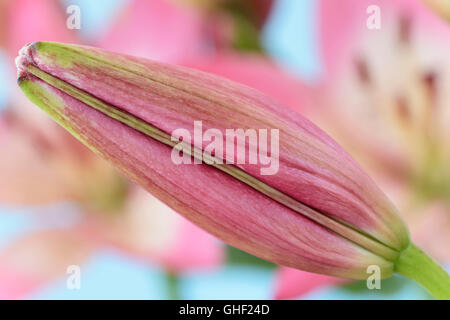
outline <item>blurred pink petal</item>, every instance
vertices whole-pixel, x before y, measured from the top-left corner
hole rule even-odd
[[[65,9],[59,1],[51,0],[6,0],[5,9],[5,21],[2,22],[3,27],[8,29],[6,37],[7,50],[12,57],[16,56],[18,51],[24,44],[40,40],[61,41],[72,43],[76,43],[76,35],[74,31],[67,28],[66,23],[67,16],[65,12]]]
[[[295,269],[284,267],[280,267],[277,272],[275,279],[275,299],[291,299],[300,297],[315,289],[325,286],[334,285],[344,283],[348,280],[333,277],[319,274],[311,273]]]
[[[227,52],[221,52],[217,54],[209,56],[201,56],[191,59],[186,59],[182,64],[189,67],[216,74],[241,83],[259,90],[275,98],[294,109],[302,113],[308,112],[311,103],[311,88],[286,71],[284,71],[271,60],[261,55]]]
[[[24,236],[18,239],[6,248],[0,252],[0,299],[17,299],[26,298],[40,288],[49,283],[65,275],[70,265],[79,265],[87,259],[94,248],[82,228],[78,229],[70,229],[46,231],[41,232]]]
[[[10,300],[15,299],[21,299],[25,297],[41,286],[41,285],[46,282],[42,279],[26,273],[23,273],[14,269],[9,269],[6,267],[0,267],[0,299],[6,299]]]
[[[169,270],[176,272],[192,269],[207,269],[219,266],[224,260],[223,244],[218,240],[181,216],[177,217],[180,221],[175,241],[167,249],[162,259]]]
[[[108,197],[115,187],[121,188],[116,184],[124,180],[119,173],[75,139],[62,128],[51,120],[42,110],[36,109],[22,94],[18,95],[15,90],[12,95],[11,105],[0,113],[0,148],[3,152],[0,162],[0,202],[5,204],[22,205],[47,204],[64,201],[77,201],[84,207],[96,206],[96,202],[106,201],[100,197]]]
[[[62,177],[52,165],[57,159],[51,151],[52,147],[48,140],[42,135],[40,129],[34,132],[34,128],[26,125],[12,114],[2,116],[0,123],[0,149],[4,152],[0,159],[0,175],[2,178],[0,182],[0,202],[10,204],[39,204],[48,203],[65,199],[71,198],[70,190],[66,188]]]
[[[42,111],[30,106],[30,102],[20,96],[13,95],[13,108],[8,108],[2,112],[0,119],[0,148],[3,152],[0,162],[0,202],[8,204],[21,205],[46,204],[63,201],[72,200],[84,201],[93,196],[85,194],[91,192],[104,182],[111,188],[109,175],[120,175],[102,160],[93,154],[84,146],[70,136],[67,132],[57,125]],[[102,187],[103,192],[109,189]]]
[[[167,62],[175,62],[186,56],[192,55],[198,52],[205,45],[203,23],[199,12],[195,11],[192,7],[169,0],[132,0],[128,8],[117,18],[116,22],[96,45],[110,50]]]
[[[342,0],[338,1],[320,0],[319,5],[319,22],[322,56],[329,73],[334,74],[339,68],[341,63],[350,62],[354,59],[355,49],[355,45],[360,39],[364,39],[365,35],[376,33],[383,32],[390,23],[395,20],[400,20],[402,15],[408,15],[409,19],[413,20],[415,25],[415,29],[422,37],[427,38],[441,39],[450,37],[450,29],[443,20],[437,18],[420,0],[380,0],[375,2],[371,0]],[[370,14],[366,12],[367,8],[372,5],[376,5],[380,8],[381,16],[381,30],[369,30],[366,25]]]
[[[410,214],[409,224],[412,236],[412,240],[419,245],[431,255],[431,256],[445,264],[450,264],[450,251],[448,247],[450,243],[450,220],[449,209],[445,203],[435,202]]]
[[[4,0],[0,0],[0,24],[6,20],[6,12],[7,2]],[[7,32],[3,24],[2,27],[0,29],[0,47],[4,47],[5,45],[5,40]]]
[[[319,93],[326,110],[318,108],[314,120],[325,128],[350,151],[358,145],[362,162],[376,162],[383,170],[388,169],[391,175],[404,179],[410,173],[411,169],[422,157],[424,136],[428,135],[419,129],[427,126],[425,122],[428,118],[440,119],[430,127],[438,128],[449,127],[445,123],[449,116],[444,114],[447,109],[449,77],[445,67],[450,46],[441,40],[450,37],[450,27],[436,16],[420,1],[403,0],[395,1],[380,0],[376,3],[381,13],[381,25],[379,30],[369,30],[366,25],[369,15],[366,10],[374,2],[367,0],[343,0],[338,3],[324,0],[320,2],[320,21],[322,53],[329,72],[324,80],[325,85]],[[424,79],[432,79],[437,89],[436,100],[431,100],[429,87]],[[435,114],[429,114],[432,109]]]
[[[344,55],[349,55],[350,47],[349,47],[354,39],[356,33],[366,27],[366,21],[367,17],[366,12],[368,5],[367,1],[343,0],[339,1],[319,0],[319,22],[321,46],[321,52],[325,65],[330,71],[334,71],[336,62],[340,62]]]

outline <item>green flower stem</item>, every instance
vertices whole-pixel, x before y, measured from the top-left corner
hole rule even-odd
[[[395,271],[404,276],[414,280],[419,283],[430,292],[431,295],[438,299],[446,300],[450,300],[450,276],[443,268],[429,257],[417,247],[411,243],[409,247],[402,252],[395,264]]]
[[[179,300],[180,298],[179,285],[179,278],[177,274],[173,272],[167,270],[166,275],[166,279],[168,290],[168,298],[171,300]]]

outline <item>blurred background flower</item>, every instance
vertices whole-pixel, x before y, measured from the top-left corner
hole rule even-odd
[[[352,282],[277,266],[221,243],[133,184],[67,134],[24,98],[15,85],[14,57],[24,44],[38,39],[85,44],[190,67],[217,74],[259,89],[312,118],[350,151],[371,174],[403,212],[416,241],[442,262],[450,264],[449,240],[450,216],[450,147],[449,69],[447,46],[440,40],[450,32],[448,25],[417,1],[379,1],[382,12],[382,29],[375,31],[366,29],[368,1],[352,0],[272,0],[4,0],[0,0],[0,203],[0,298],[39,298],[88,299],[92,298],[159,299],[174,298],[197,299],[260,299],[275,298],[336,299],[429,298],[421,288],[399,277],[383,280],[381,290],[368,290],[364,282]],[[69,290],[66,285],[67,267],[76,264],[81,267],[81,290]],[[71,31],[66,25],[69,5],[80,6],[81,29]]]
[[[319,106],[311,116],[354,155],[390,196],[402,213],[411,230],[413,240],[441,263],[450,264],[450,250],[444,245],[450,243],[450,110],[449,106],[450,90],[450,46],[441,40],[450,36],[450,28],[446,21],[439,18],[421,2],[400,0],[394,1],[379,1],[378,5],[383,15],[381,29],[376,31],[365,28],[355,28],[357,24],[366,22],[367,14],[363,9],[370,5],[371,1],[358,1],[357,7],[354,1],[346,0],[339,3],[339,14],[335,2],[322,1],[319,10],[323,55],[327,73],[318,98]],[[336,22],[343,11],[348,16],[345,23]]]

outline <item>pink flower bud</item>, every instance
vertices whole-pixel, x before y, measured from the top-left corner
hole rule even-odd
[[[17,61],[19,72],[19,85],[28,97],[80,140],[150,192],[187,218],[229,244],[267,260],[294,268],[336,276],[363,279],[368,277],[367,268],[373,264],[380,268],[382,278],[392,276],[399,253],[409,246],[408,232],[392,204],[348,154],[320,129],[303,117],[271,98],[253,89],[219,77],[189,69],[109,52],[94,48],[39,41],[24,47]],[[244,161],[239,161],[240,154],[228,148],[227,140],[236,129],[249,134],[246,138],[231,140],[236,150],[245,150]],[[182,149],[188,159],[198,159],[189,163],[173,163],[174,147]],[[251,138],[251,132],[266,132],[270,138],[266,145],[259,143],[261,135]],[[217,138],[213,149],[212,139],[205,139],[207,132]],[[196,132],[194,124],[201,121],[201,132]],[[182,144],[177,133],[184,132]],[[277,131],[279,136],[268,134]],[[197,164],[202,158],[205,163]]]

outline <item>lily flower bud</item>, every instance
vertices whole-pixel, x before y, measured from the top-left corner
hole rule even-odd
[[[369,266],[378,266],[382,278],[390,277],[396,270],[406,270],[420,251],[410,243],[407,229],[390,201],[349,155],[328,136],[308,120],[271,98],[249,87],[209,74],[181,67],[113,53],[90,47],[47,42],[39,42],[25,46],[17,59],[19,85],[29,98],[90,148],[115,165],[121,171],[182,215],[227,243],[260,257],[286,266],[323,274],[356,279],[367,279]],[[449,276],[442,270],[441,275],[447,282],[433,281],[441,297],[448,293]]]

